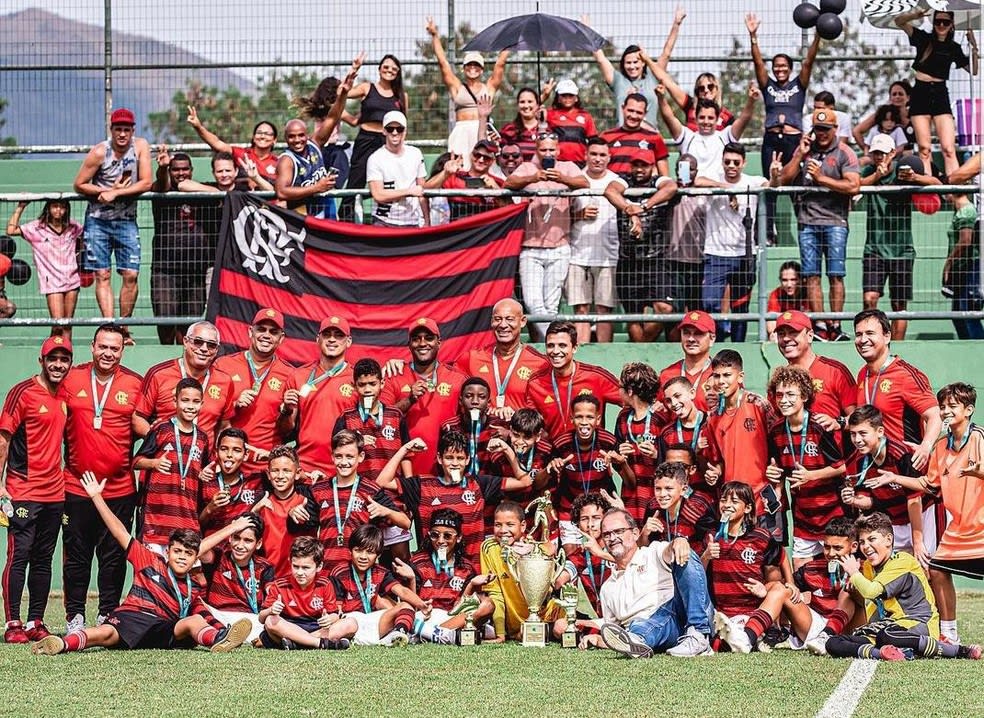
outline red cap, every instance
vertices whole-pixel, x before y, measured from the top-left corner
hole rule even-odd
[[[110,125],[136,125],[134,112],[126,108],[120,108],[113,111],[110,120]]]
[[[687,326],[692,327],[703,333],[716,333],[716,325],[713,319],[708,313],[701,311],[694,311],[687,314],[685,318],[680,323],[680,328]]]
[[[432,319],[421,317],[412,324],[409,329],[409,335],[412,336],[418,329],[425,328],[431,333],[440,338],[440,331],[436,322]]]
[[[40,353],[40,357],[43,358],[47,356],[52,352],[58,349],[62,349],[66,351],[71,355],[74,351],[70,340],[63,336],[50,336],[43,342]]]
[[[323,319],[319,327],[319,334],[323,332],[327,329],[333,327],[340,330],[345,336],[351,336],[351,330],[349,322],[343,317],[334,315]]]
[[[256,325],[264,321],[270,322],[274,324],[282,330],[286,327],[285,326],[283,314],[279,311],[271,308],[264,308],[257,312],[252,321],[252,325]]]
[[[633,149],[630,155],[630,162],[642,162],[649,165],[655,165],[656,163],[654,152],[651,149],[638,147]]]
[[[787,326],[798,330],[808,329],[812,330],[812,321],[803,311],[794,310],[782,312],[778,317],[776,323],[776,328]]]

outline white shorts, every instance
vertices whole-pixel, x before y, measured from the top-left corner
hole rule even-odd
[[[789,638],[789,643],[793,650],[802,650],[806,647],[806,643],[820,635],[826,627],[826,619],[824,618],[811,607],[808,607],[811,615],[811,623],[806,638],[801,641],[797,635],[791,632]]]
[[[923,543],[926,550],[930,555],[935,554],[939,543],[939,536],[942,532],[938,530],[936,518],[936,506],[931,506],[924,511],[922,515],[923,523]],[[949,511],[946,515],[948,523],[953,518]]]
[[[463,169],[469,170],[471,161],[471,153],[478,140],[479,126],[479,120],[457,120],[450,133],[448,139],[448,151],[461,156]]]
[[[379,626],[382,615],[386,612],[383,610],[378,610],[368,614],[360,612],[354,612],[346,613],[344,617],[355,619],[358,625],[358,629],[352,640],[353,645],[365,646],[382,645]]]
[[[206,604],[206,606],[215,618],[226,625],[230,625],[236,621],[244,618],[250,620],[252,626],[251,631],[245,642],[251,642],[257,638],[264,629],[263,624],[259,622],[257,614],[245,612],[228,611],[217,609]]]
[[[404,529],[400,527],[391,525],[383,528],[383,544],[385,548],[399,543],[411,541],[412,535],[409,530]]]
[[[893,549],[901,551],[912,552],[912,535],[911,524],[893,525],[894,544]]]
[[[822,553],[822,541],[814,539],[806,539],[793,536],[793,559],[810,559]]]

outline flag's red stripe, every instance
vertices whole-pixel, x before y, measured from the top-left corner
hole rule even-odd
[[[505,219],[526,210],[526,202],[518,203],[476,214],[449,224],[436,227],[404,228],[399,229],[376,225],[365,225],[315,218],[311,216],[304,216],[304,226],[311,230],[360,239],[397,238],[413,240],[415,237],[448,231],[467,231]]]

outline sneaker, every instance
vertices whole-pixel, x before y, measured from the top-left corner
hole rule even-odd
[[[7,625],[4,635],[4,642],[10,644],[25,644],[30,643],[30,639],[24,629],[23,624],[19,621],[10,621]]]
[[[31,647],[32,653],[36,655],[57,655],[61,653],[65,650],[65,642],[61,637],[54,635],[48,635],[48,636],[34,643]]]
[[[893,645],[886,645],[879,648],[880,659],[886,661],[892,662],[905,661],[907,658],[903,650]]]
[[[281,641],[281,646],[283,650],[288,651],[297,650],[298,646],[295,642],[288,638],[283,638]]]
[[[608,622],[603,625],[601,631],[602,640],[609,649],[632,658],[650,658],[653,654],[653,650],[638,636],[630,632],[617,624]]]
[[[714,654],[706,636],[702,634],[691,626],[687,628],[686,632],[678,641],[677,645],[667,650],[666,653],[671,656],[678,657],[690,657]]]
[[[109,615],[104,614],[98,614],[95,624],[97,627],[103,625],[106,621]]]
[[[451,645],[455,645],[457,642],[457,630],[440,627],[434,629],[431,640],[434,644]]]
[[[780,648],[790,648],[788,642],[790,634],[788,630],[784,627],[773,624],[765,631],[759,644],[760,651],[765,652],[769,652],[773,649]]]
[[[716,610],[714,618],[714,626],[718,636],[727,643],[734,653],[747,654],[752,651],[752,645],[743,627],[737,626],[724,614]]]
[[[335,640],[322,638],[320,640],[319,649],[324,650],[347,650],[350,646],[350,642],[348,638],[343,638]]]
[[[975,644],[970,644],[966,645],[960,645],[958,648],[957,657],[960,658],[974,660],[980,660],[982,657],[982,646]]]
[[[815,321],[813,326],[814,336],[815,341],[825,342],[828,341],[828,327],[825,321]]]
[[[51,634],[42,621],[34,621],[30,628],[25,628],[25,632],[29,640],[32,642],[40,641],[47,637]]]
[[[823,632],[817,636],[808,640],[804,645],[811,654],[821,656],[829,655],[826,648],[826,644],[830,637],[830,634]]]
[[[400,648],[407,646],[409,643],[409,637],[405,630],[398,628],[396,628],[388,634],[382,640],[383,645]]]
[[[242,618],[220,630],[213,645],[209,648],[212,653],[226,653],[231,651],[243,644],[252,630],[252,622],[248,619]]]
[[[72,633],[85,629],[85,619],[83,614],[76,614],[66,621],[66,633]]]

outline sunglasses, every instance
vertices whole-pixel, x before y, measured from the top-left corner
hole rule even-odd
[[[219,342],[213,340],[209,340],[199,337],[190,337],[186,339],[196,348],[206,347],[207,350],[211,352],[217,351],[219,346]]]
[[[277,327],[260,324],[252,326],[255,334],[268,334],[275,337],[283,334],[283,330]]]
[[[515,153],[508,153],[504,152],[500,154],[500,158],[507,160],[518,159],[523,155],[519,152]]]
[[[944,18],[938,18],[933,21],[935,26],[948,27],[952,25],[952,20]]]
[[[736,167],[741,165],[741,160],[733,159],[725,159],[722,161],[724,166],[732,166]]]
[[[701,84],[697,86],[698,92],[707,92],[711,91],[716,90],[717,86],[716,84]]]
[[[405,128],[401,126],[388,126],[384,128],[384,132],[391,134],[402,134],[405,130]]]
[[[494,160],[494,156],[488,154],[482,153],[472,153],[472,158],[477,161],[480,160],[490,162]]]
[[[430,539],[435,540],[442,539],[448,541],[455,539],[458,534],[452,531],[439,531],[433,530],[429,532]]]
[[[546,139],[551,140],[557,140],[558,138],[557,134],[553,132],[542,132],[537,135],[536,140],[542,140]]]

